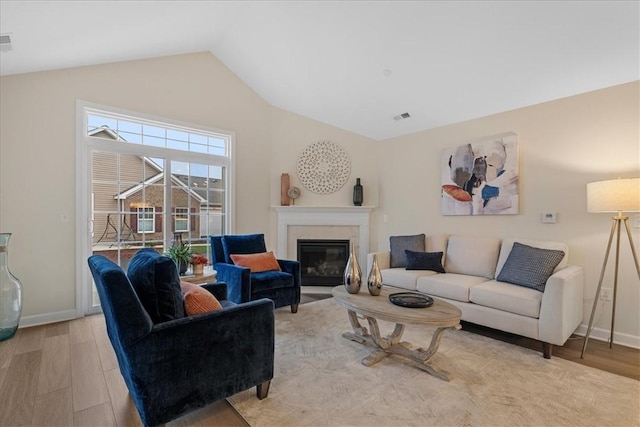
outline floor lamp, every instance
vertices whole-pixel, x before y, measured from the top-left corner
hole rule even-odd
[[[614,235],[616,235],[612,315],[609,347],[612,348],[614,331],[620,248],[620,236],[622,227],[624,223],[637,273],[640,280],[640,268],[628,222],[629,216],[623,216],[623,212],[640,212],[640,177],[632,179],[620,179],[595,182],[587,184],[587,203],[589,212],[617,212],[617,216],[613,217],[610,235],[601,271],[587,331],[582,348],[581,358],[583,358],[593,325],[594,317],[601,290],[608,259]]]

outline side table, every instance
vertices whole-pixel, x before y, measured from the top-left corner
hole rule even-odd
[[[212,269],[205,269],[203,274],[195,275],[188,272],[184,276],[180,276],[180,280],[191,283],[200,285],[200,284],[216,282],[217,271]]]

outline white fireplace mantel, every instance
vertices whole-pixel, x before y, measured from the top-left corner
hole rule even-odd
[[[277,254],[279,258],[287,258],[288,250],[287,246],[288,238],[288,227],[297,225],[302,226],[355,226],[359,227],[358,238],[358,259],[362,265],[366,264],[366,259],[369,248],[369,233],[370,213],[374,207],[370,206],[343,206],[331,207],[309,206],[273,206],[277,213],[277,228],[278,232],[277,245]]]

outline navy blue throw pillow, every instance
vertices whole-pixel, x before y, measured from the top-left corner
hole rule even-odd
[[[515,242],[506,260],[504,265],[496,279],[500,281],[534,289],[541,292],[544,292],[547,280],[552,274],[557,265],[561,262],[565,255],[564,251],[538,248]]]
[[[406,260],[406,270],[429,270],[441,273],[445,273],[445,269],[443,267],[441,262],[443,254],[443,252],[420,252],[408,250],[405,250]]]
[[[159,323],[185,316],[184,307],[180,285],[180,280],[176,265],[173,260],[149,248],[139,250],[130,261],[127,275],[142,304],[154,323]]]

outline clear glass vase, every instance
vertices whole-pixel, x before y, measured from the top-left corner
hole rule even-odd
[[[8,243],[12,233],[0,233],[0,341],[4,341],[13,337],[17,330],[21,314],[22,304],[22,287],[21,283],[10,271],[8,267]]]

